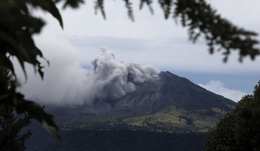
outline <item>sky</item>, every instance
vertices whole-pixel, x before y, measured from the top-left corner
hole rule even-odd
[[[61,10],[64,23],[64,30],[61,29],[58,22],[50,15],[46,13],[35,12],[35,16],[41,16],[46,20],[47,24],[41,34],[34,37],[36,43],[50,62],[50,69],[46,69],[45,76],[51,76],[55,73],[61,73],[56,71],[57,68],[64,67],[73,64],[87,70],[93,70],[91,62],[100,52],[100,47],[105,46],[116,55],[117,60],[123,62],[133,62],[142,65],[153,65],[161,71],[168,71],[185,78],[211,91],[231,99],[237,102],[244,94],[251,94],[254,86],[260,78],[260,71],[259,73],[260,61],[259,57],[253,61],[248,58],[244,59],[243,63],[238,62],[238,53],[232,52],[227,63],[222,63],[223,56],[219,53],[209,54],[207,47],[201,38],[196,44],[191,43],[188,39],[187,29],[182,27],[172,19],[165,20],[162,12],[156,0],[153,4],[154,14],[152,15],[147,6],[139,11],[139,1],[133,0],[133,5],[135,21],[133,22],[128,18],[127,13],[124,3],[120,1],[106,1],[105,6],[105,10],[107,17],[105,21],[99,11],[96,15],[93,3],[89,1],[79,9],[75,10],[69,9]],[[260,0],[251,0],[250,3],[245,0],[207,0],[224,18],[226,18],[237,25],[260,33],[260,21],[259,19],[260,9],[259,10]],[[38,79],[34,77],[27,82],[25,92],[30,94],[29,89]]]

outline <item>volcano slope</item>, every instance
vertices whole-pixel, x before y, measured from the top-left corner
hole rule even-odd
[[[48,150],[52,151],[60,150],[68,151],[72,150],[77,151],[85,150],[102,151],[106,151],[110,150],[117,151],[133,151],[137,150],[144,151],[171,151],[173,150],[178,151],[187,150],[185,151],[203,150],[205,136],[205,132],[214,127],[217,121],[227,112],[232,110],[236,103],[222,96],[213,93],[193,83],[187,79],[180,77],[169,72],[161,72],[159,77],[155,80],[137,85],[136,91],[128,94],[119,99],[111,100],[107,99],[97,100],[91,105],[73,106],[65,106],[61,107],[55,106],[47,106],[48,112],[54,115],[56,123],[58,123],[62,141],[57,141],[47,134],[34,123],[29,127],[33,134],[31,138],[26,143],[27,151],[40,150]],[[131,82],[131,75],[129,75],[129,82]]]
[[[124,97],[114,100],[96,100],[92,105],[88,105],[68,107],[49,107],[49,111],[54,114],[55,117],[61,128],[67,129],[76,127],[86,129],[90,128],[107,129],[142,129],[166,131],[181,131],[204,132],[213,127],[218,120],[227,112],[231,111],[236,103],[222,96],[213,93],[193,83],[187,79],[180,77],[169,72],[161,72],[160,77],[152,81],[137,85],[137,90],[124,96]]]

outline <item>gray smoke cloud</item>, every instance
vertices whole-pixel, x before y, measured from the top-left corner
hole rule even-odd
[[[93,60],[92,63],[94,67],[94,73],[89,74],[88,78],[92,79],[93,82],[91,86],[95,93],[95,97],[99,99],[105,99],[103,98],[114,99],[119,98],[127,94],[136,90],[135,83],[140,83],[147,82],[153,80],[158,77],[159,71],[158,69],[152,66],[143,66],[133,63],[127,64],[123,62],[119,62],[115,60],[115,55],[105,47],[101,47],[101,51],[102,53]],[[129,79],[129,75],[132,75],[133,82]]]
[[[68,59],[63,59],[60,55],[51,53],[45,57],[51,60],[51,64],[50,67],[46,67],[44,81],[40,80],[38,76],[29,76],[29,80],[19,89],[29,98],[44,104],[65,105],[76,105],[91,104],[97,99],[116,99],[121,97],[136,90],[136,85],[142,83],[157,80],[160,72],[156,67],[149,65],[140,65],[136,63],[128,63],[117,61],[114,53],[110,51],[105,47],[101,47],[101,52],[92,62],[93,70],[88,70],[82,67],[77,62],[76,64],[79,55],[72,51],[64,51],[69,52]]]

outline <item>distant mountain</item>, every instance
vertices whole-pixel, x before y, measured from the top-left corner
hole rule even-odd
[[[101,100],[97,100],[91,105],[67,107],[48,106],[47,108],[54,116],[59,126],[61,133],[65,133],[65,140],[75,139],[72,137],[77,132],[77,137],[81,138],[83,136],[79,136],[80,131],[85,132],[90,130],[93,135],[99,133],[99,130],[106,131],[111,131],[109,133],[104,134],[104,137],[109,137],[106,135],[120,135],[118,132],[129,135],[129,131],[147,131],[159,136],[158,132],[163,133],[169,137],[168,133],[184,134],[189,133],[194,136],[199,137],[201,141],[196,146],[203,146],[204,135],[198,134],[197,133],[205,132],[214,127],[215,123],[227,112],[231,111],[236,104],[236,103],[222,96],[213,93],[193,83],[187,79],[173,74],[167,71],[168,72],[161,72],[160,77],[156,80],[137,85],[136,91],[128,94],[121,98],[114,100],[109,100],[105,99]],[[29,140],[28,143],[30,150],[36,146],[34,144],[39,143],[42,133],[40,133],[36,130],[37,135],[33,136],[33,140]],[[47,140],[43,146],[50,145],[51,143],[56,147],[53,141]],[[143,140],[143,135],[138,137],[138,133],[133,133],[133,137]],[[113,145],[117,146],[115,142],[109,142]],[[95,150],[100,151],[103,149],[92,149]],[[74,142],[75,146],[80,145]],[[153,134],[147,133],[148,136]],[[175,135],[173,139],[177,139]],[[47,147],[46,149],[53,150]],[[117,131],[113,133],[115,129]],[[123,130],[129,130],[126,132]],[[175,147],[168,149],[170,150]]]
[[[137,109],[141,110],[145,110],[158,111],[172,105],[178,108],[182,108],[190,111],[195,110],[210,110],[213,108],[218,108],[224,111],[230,111],[235,104],[234,102],[228,99],[223,97],[224,96],[217,95],[193,83],[187,79],[180,77],[169,72],[161,72],[160,78],[157,82],[147,83],[136,91],[125,96],[121,99],[115,104],[115,109],[126,109],[137,110]]]

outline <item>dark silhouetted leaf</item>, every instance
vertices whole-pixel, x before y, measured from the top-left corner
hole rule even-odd
[[[42,107],[35,103],[31,101],[25,100],[23,100],[23,95],[22,97],[19,93],[17,98],[18,100],[16,107],[18,113],[22,113],[27,112],[30,117],[33,118],[34,118],[39,121],[46,130],[46,131],[52,135],[53,135],[60,139],[59,133],[58,132],[58,128],[53,120],[53,116],[49,114],[44,111],[43,107]]]

